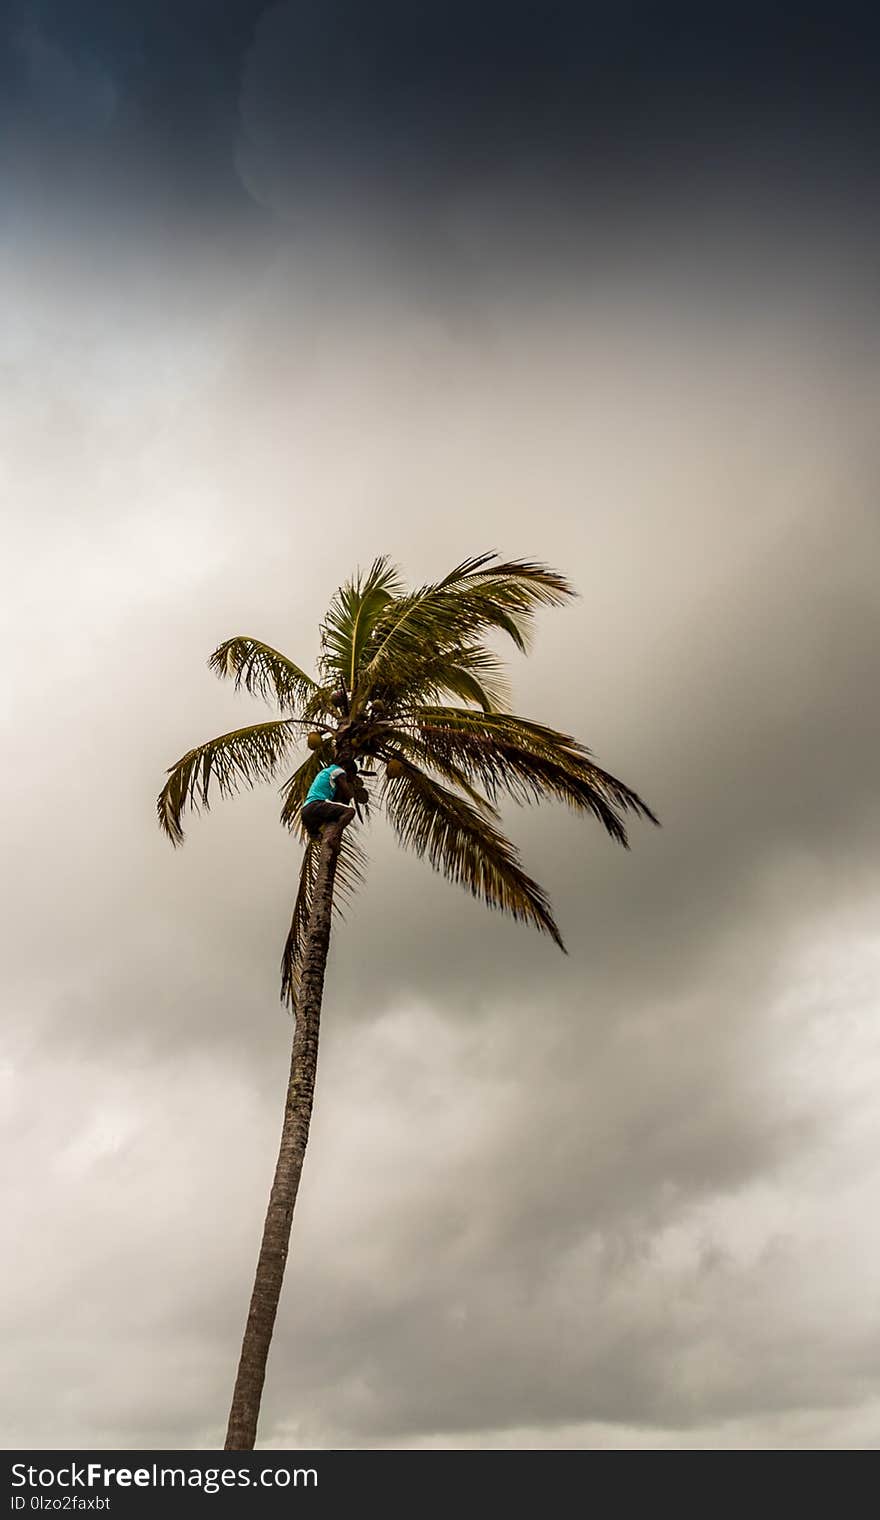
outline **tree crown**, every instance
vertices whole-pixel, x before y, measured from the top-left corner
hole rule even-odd
[[[282,998],[295,998],[317,864],[317,844],[305,835],[298,817],[310,785],[321,768],[332,761],[359,768],[358,807],[383,809],[401,843],[494,908],[531,923],[565,949],[545,891],[523,871],[517,852],[501,831],[497,804],[505,795],[523,803],[552,798],[596,817],[615,841],[628,848],[624,817],[627,812],[658,822],[650,808],[632,789],[596,765],[589,750],[571,736],[510,713],[503,665],[486,640],[500,633],[522,651],[529,650],[536,612],[564,604],[576,594],[564,576],[543,564],[485,554],[463,561],[441,580],[410,591],[386,556],[336,590],[322,624],[315,677],[277,650],[251,637],[237,636],[220,644],[208,661],[215,674],[276,705],[280,716],[218,737],[190,751],[171,767],[157,803],[159,824],[173,844],[182,843],[184,810],[208,808],[213,791],[227,796],[242,786],[275,779],[308,740],[309,752],[283,781],[281,819],[288,828],[301,830],[305,845],[298,893],[282,962]],[[343,903],[361,878],[366,856],[346,829],[337,874]]]

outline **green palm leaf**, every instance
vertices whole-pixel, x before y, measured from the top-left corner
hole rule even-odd
[[[577,810],[593,812],[614,839],[628,849],[628,839],[621,814],[630,811],[657,824],[655,814],[635,791],[593,762],[590,752],[570,736],[542,725],[508,714],[480,714],[454,708],[432,708],[425,705],[412,715],[411,721],[424,746],[425,755],[433,765],[455,763],[468,778],[495,799],[503,792],[521,802],[538,801],[552,795]]]
[[[340,588],[332,600],[321,629],[322,649],[320,664],[324,674],[341,680],[350,692],[355,687],[364,652],[378,619],[403,588],[400,574],[385,555],[375,560],[366,575],[360,573]]]
[[[472,785],[467,775],[450,757],[433,752],[417,731],[410,732],[401,728],[389,730],[386,736],[386,747],[381,758],[407,759],[415,766],[428,769],[463,793],[477,810],[489,818],[498,820],[499,814],[494,805]]]
[[[422,857],[427,857],[434,869],[487,903],[517,920],[528,921],[552,937],[561,950],[565,948],[545,891],[523,871],[515,848],[476,807],[443,786],[417,767],[404,762],[402,775],[385,781],[385,801],[389,818],[401,843]]]
[[[175,846],[183,842],[184,834],[181,824],[182,815],[187,805],[197,812],[210,807],[210,782],[214,783],[221,796],[231,795],[243,785],[252,786],[258,782],[272,779],[279,765],[298,741],[298,736],[288,720],[281,719],[250,726],[221,736],[188,752],[167,773],[169,778],[156,801],[159,825]]]
[[[299,711],[314,693],[317,685],[311,677],[280,652],[261,642],[245,636],[239,636],[223,642],[210,657],[209,666],[219,677],[234,678],[236,691],[243,685],[249,693],[267,700],[274,697],[283,711]]]
[[[360,683],[366,691],[387,680],[394,684],[416,678],[429,652],[442,653],[493,630],[503,630],[521,650],[526,650],[534,616],[540,606],[560,605],[575,594],[567,579],[548,567],[529,561],[494,562],[496,557],[489,553],[461,563],[440,582],[426,586],[407,596],[397,596],[376,621],[365,654]]]
[[[502,663],[493,652],[478,644],[459,644],[447,650],[426,649],[421,660],[409,673],[406,679],[392,679],[391,688],[396,706],[406,708],[414,703],[437,702],[443,697],[451,695],[481,707],[485,711],[499,711],[508,699],[509,693]]]

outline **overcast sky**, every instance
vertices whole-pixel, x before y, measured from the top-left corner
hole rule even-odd
[[[857,11],[736,9],[630,6],[626,22],[582,4],[445,4],[181,3],[26,0],[3,5],[0,275],[4,833],[2,1112],[5,1151],[2,1444],[32,1448],[216,1447],[222,1438],[277,1143],[292,1026],[278,1000],[280,959],[299,859],[272,788],[215,806],[174,853],[154,824],[165,769],[193,744],[264,714],[215,680],[205,662],[222,638],[248,632],[311,663],[326,601],[353,568],[387,552],[418,583],[485,549],[546,560],[572,577],[580,600],[540,617],[534,653],[510,663],[515,709],[575,733],[659,812],[663,830],[634,825],[629,855],[560,807],[508,811],[528,869],[546,886],[571,954],[487,911],[399,850],[380,819],[367,829],[371,873],[330,950],[316,1110],[261,1418],[262,1446],[877,1447],[880,1424],[878,1015],[880,869],[878,400],[877,41]]]

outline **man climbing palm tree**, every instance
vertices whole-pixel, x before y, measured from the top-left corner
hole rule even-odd
[[[343,767],[332,764],[321,768],[311,785],[301,811],[301,820],[310,837],[316,839],[323,823],[336,822],[344,826],[355,817],[355,807],[348,805],[354,797],[354,789]]]
[[[497,803],[504,795],[522,803],[552,798],[597,818],[612,838],[627,848],[624,812],[658,821],[636,792],[594,763],[590,751],[569,735],[512,713],[499,659],[485,639],[500,632],[525,652],[537,608],[562,604],[574,594],[565,578],[545,565],[484,554],[463,562],[440,581],[410,591],[385,557],[337,590],[322,625],[317,681],[277,650],[249,637],[230,638],[211,656],[211,668],[253,693],[277,701],[282,716],[222,736],[188,752],[172,769],[158,800],[159,823],[174,844],[182,842],[181,816],[186,806],[208,806],[211,783],[224,795],[275,775],[307,731],[310,752],[284,783],[283,823],[303,830],[305,845],[292,920],[282,959],[282,996],[295,1007],[295,1030],[282,1133],[229,1420],[225,1449],[252,1448],[312,1111],[323,988],[336,888],[356,886],[365,857],[346,831],[356,809],[381,804],[400,842],[488,905],[540,930],[565,949],[545,891],[523,869],[516,850],[501,831]],[[378,797],[370,797],[364,777],[381,775]]]

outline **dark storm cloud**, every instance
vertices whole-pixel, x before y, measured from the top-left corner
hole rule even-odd
[[[376,266],[399,292],[438,301],[473,325],[491,288],[511,269],[534,282],[584,272],[584,262],[650,261],[658,226],[674,230],[681,215],[705,214],[710,246],[720,218],[726,243],[800,197],[813,199],[817,220],[840,220],[865,198],[880,144],[873,102],[880,79],[880,57],[869,12],[855,11],[828,23],[823,10],[688,6],[594,7],[574,4],[326,5],[312,1],[276,5],[261,18],[243,64],[237,166],[248,191],[304,245],[316,237],[323,261],[341,285],[355,283]]]
[[[58,0],[24,0],[7,8],[2,162],[6,187],[38,215],[60,215],[74,231],[97,215],[104,234],[109,220],[116,235],[129,224],[143,237],[181,237],[189,226],[233,224],[252,209],[234,170],[239,75],[242,56],[265,4],[236,0],[227,5],[147,3],[119,6],[107,0],[87,0],[71,5]]]
[[[369,6],[304,0],[272,7],[259,27],[256,49],[266,44],[255,94],[273,105],[291,151],[332,167],[335,160],[379,178],[454,177],[536,161],[543,170],[554,158],[575,165],[623,148],[654,159],[678,144],[687,156],[700,151],[686,131],[748,131],[769,107],[779,127],[810,122],[865,130],[878,63],[871,10],[838,10],[831,21],[824,6],[711,8],[690,4],[613,7],[565,3],[411,4],[387,0]]]
[[[153,237],[181,235],[185,226],[257,217],[243,186],[266,208],[304,224],[330,207],[353,206],[369,217],[411,216],[475,183],[502,193],[510,180],[568,208],[653,190],[713,178],[741,160],[757,181],[769,173],[850,182],[870,168],[879,139],[873,103],[880,74],[875,17],[869,7],[790,7],[596,6],[572,3],[437,3],[233,0],[219,8],[205,0],[116,5],[107,0],[12,0],[5,8],[3,71],[6,180],[21,194],[63,197],[66,215],[153,218]]]

